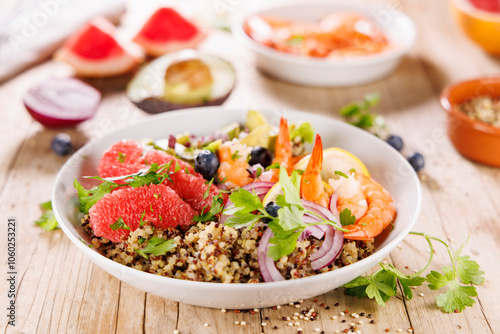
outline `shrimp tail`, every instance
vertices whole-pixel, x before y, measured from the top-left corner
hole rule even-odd
[[[301,180],[301,196],[305,199],[326,207],[328,206],[328,196],[325,192],[322,179],[320,174],[322,169],[323,159],[323,149],[321,137],[317,134],[314,148],[309,161]]]
[[[272,163],[277,163],[281,166],[285,167],[289,175],[293,171],[292,154],[291,144],[289,134],[288,127],[288,123],[285,118],[281,117],[279,129],[279,133],[276,141],[275,152],[275,157]],[[274,182],[278,182],[279,178],[279,169],[274,169],[271,181]]]

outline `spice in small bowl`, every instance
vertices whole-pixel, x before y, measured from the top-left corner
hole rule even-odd
[[[469,99],[458,105],[456,107],[470,118],[476,121],[483,122],[492,126],[500,128],[500,98],[496,98],[489,96],[481,96]]]

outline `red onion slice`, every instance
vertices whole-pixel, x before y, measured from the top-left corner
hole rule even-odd
[[[332,213],[338,218],[339,216],[337,205],[338,197],[338,193],[333,193],[331,197],[330,198],[329,208]]]
[[[302,199],[301,204],[308,210],[314,213],[319,215],[325,219],[328,220],[338,223],[339,221],[337,217],[327,208],[313,202]]]
[[[269,241],[273,234],[271,229],[267,228],[264,232],[259,242],[258,251],[258,258],[259,268],[264,281],[266,282],[281,281],[285,279],[278,270],[275,265],[273,259],[268,256]]]
[[[325,239],[321,248],[315,253],[310,256],[311,264],[312,269],[319,270],[331,264],[339,255],[342,250],[344,242],[344,236],[343,232],[335,229],[330,225],[324,225],[327,226],[327,231],[325,235]]]
[[[314,225],[306,227],[301,234],[298,239],[300,241],[302,241],[312,236],[318,239],[320,239],[324,237],[325,231],[318,226]]]

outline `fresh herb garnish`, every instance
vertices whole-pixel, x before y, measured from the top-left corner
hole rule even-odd
[[[155,256],[159,256],[164,255],[169,252],[175,249],[177,245],[176,241],[172,239],[168,240],[154,236],[148,241],[148,245],[142,249],[134,249],[138,254],[145,258],[149,258],[147,254],[151,254]]]
[[[231,159],[234,161],[242,157],[241,156],[240,154],[239,156],[239,152],[237,149],[234,154],[233,152],[232,156],[231,154]]]
[[[345,226],[352,225],[355,223],[356,219],[355,215],[353,215],[350,209],[346,208],[340,212],[339,215],[339,219],[342,226]]]
[[[126,160],[126,155],[124,153],[120,152],[118,152],[118,158],[117,158],[120,163],[124,163]]]
[[[304,36],[300,34],[294,34],[296,35],[292,35],[287,41],[287,43],[291,46],[298,47],[302,44],[304,40]]]
[[[430,248],[430,255],[427,264],[419,271],[411,275],[405,275],[392,266],[380,263],[381,269],[369,276],[361,276],[344,285],[347,294],[359,297],[368,297],[376,300],[378,304],[383,305],[393,296],[397,294],[397,283],[401,284],[403,295],[411,301],[412,297],[411,286],[419,286],[426,282],[431,290],[439,290],[446,287],[448,288],[446,292],[436,297],[436,303],[439,308],[448,313],[463,311],[468,306],[474,306],[475,300],[471,298],[477,296],[476,286],[484,283],[484,272],[479,269],[479,264],[468,256],[461,256],[461,252],[466,244],[467,240],[456,250],[451,249],[449,245],[441,239],[418,232],[410,232],[410,234],[424,236]],[[419,275],[428,268],[432,260],[434,252],[432,240],[442,243],[446,248],[451,261],[451,266],[442,266],[442,272],[432,271],[424,277]]]
[[[47,201],[47,202],[42,203],[39,205],[42,211],[42,215],[39,219],[34,222],[43,229],[47,231],[51,231],[58,228],[59,227],[56,219],[53,212],[52,207],[51,201]]]
[[[135,188],[152,184],[160,184],[167,179],[171,181],[169,169],[172,162],[168,164],[160,165],[153,163],[148,170],[144,170],[134,174],[113,178],[104,179],[97,176],[87,178],[103,181],[102,183],[88,190],[81,185],[76,178],[73,184],[77,190],[80,203],[79,210],[83,213],[88,213],[89,209],[98,201],[117,187],[126,186],[130,186]],[[125,180],[124,184],[114,183],[118,180]]]
[[[291,177],[289,177],[284,167],[280,168],[279,181],[283,191],[283,195],[278,195],[275,203],[281,207],[278,211],[278,217],[271,216],[265,209],[261,201],[257,195],[241,188],[231,194],[230,199],[234,204],[224,210],[224,214],[231,216],[225,221],[225,225],[237,228],[246,227],[249,229],[253,227],[256,222],[263,218],[269,218],[268,226],[273,232],[273,236],[270,240],[271,245],[268,250],[268,255],[276,261],[282,257],[289,254],[295,249],[297,240],[300,235],[306,227],[312,225],[329,224],[338,229],[343,231],[347,231],[339,226],[337,222],[325,220],[315,213],[304,208],[301,203],[300,194],[300,177],[299,173],[293,172]],[[307,214],[321,218],[320,222],[307,224],[303,222],[303,216]]]
[[[273,163],[264,169],[267,171],[273,169],[279,169],[280,167],[280,163],[276,162]]]
[[[344,173],[340,171],[335,171],[335,175],[339,177],[349,178],[348,177],[345,173]]]
[[[363,101],[354,102],[340,109],[340,114],[351,124],[366,130],[376,135],[380,136],[385,130],[385,121],[383,117],[371,111],[371,107],[378,105],[380,98],[380,93],[369,93],[364,96]]]
[[[127,225],[125,223],[122,217],[120,217],[115,221],[116,222],[110,225],[110,226],[113,231],[120,229],[130,230],[130,227]]]
[[[212,201],[210,209],[208,212],[200,214],[193,217],[193,221],[198,222],[203,222],[211,220],[215,216],[220,213],[221,213],[224,207],[223,202],[223,198],[222,193],[219,192],[217,195],[212,198]],[[201,212],[205,211],[206,207],[206,205],[201,211]]]
[[[258,179],[261,175],[263,171],[262,168],[258,167],[257,166],[255,179]]]
[[[210,192],[211,186],[213,183],[214,179],[213,178],[205,184],[207,184],[207,189],[204,191],[203,196],[203,200],[204,200],[208,197]]]

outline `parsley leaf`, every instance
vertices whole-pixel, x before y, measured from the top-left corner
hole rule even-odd
[[[124,163],[125,162],[127,157],[126,156],[124,153],[120,152],[118,152],[118,158],[117,158],[120,163]]]
[[[376,135],[380,136],[381,132],[385,131],[385,121],[383,117],[371,111],[370,109],[378,104],[380,100],[380,93],[369,93],[364,96],[363,101],[354,102],[340,109],[339,113],[351,124],[366,130]]]
[[[34,222],[43,229],[47,231],[51,231],[58,228],[58,223],[56,219],[52,210],[52,206],[51,201],[50,201],[39,204],[42,211],[42,215],[39,219]]]
[[[88,190],[81,185],[76,178],[73,184],[77,190],[80,203],[79,210],[83,213],[88,213],[90,208],[106,194],[111,192],[114,189],[120,185],[113,182],[107,181],[104,182],[99,185]]]
[[[258,221],[261,219],[261,215],[256,215],[249,213],[248,213],[240,211],[236,212],[232,215],[228,217],[228,218],[224,223],[224,225],[232,227],[237,229],[240,228],[250,225],[249,229],[250,228]]]
[[[312,126],[309,122],[302,122],[299,127],[294,127],[291,132],[290,135],[290,139],[293,141],[296,136],[300,138],[302,143],[312,143],[314,139],[314,130]]]
[[[154,236],[148,241],[148,245],[142,249],[134,249],[138,254],[145,258],[148,258],[147,254],[151,254],[155,256],[159,256],[164,255],[169,252],[175,249],[177,245],[176,241],[172,239],[168,240]]]
[[[239,156],[239,151],[237,150],[236,152],[231,155],[231,159],[234,161],[242,157],[241,156],[240,154]]]
[[[264,208],[261,201],[258,196],[240,187],[238,190],[232,193],[229,197],[235,207],[246,212],[250,212],[261,209],[263,210]]]
[[[339,219],[342,226],[346,226],[355,224],[356,218],[351,212],[352,211],[347,208],[344,209],[344,210],[339,213]]]

